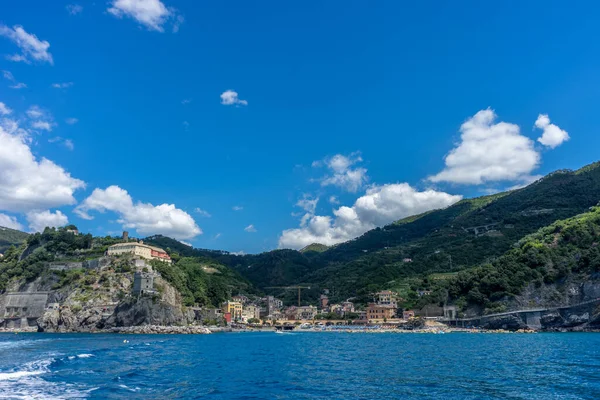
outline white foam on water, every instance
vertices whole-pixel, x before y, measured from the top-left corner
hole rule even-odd
[[[80,354],[76,357],[81,358],[89,358],[95,356],[92,354]]]
[[[127,390],[132,392],[136,392],[140,390],[140,388],[139,387],[131,388],[123,384],[120,384],[119,387]]]
[[[0,399],[60,399],[83,398],[87,397],[92,390],[81,390],[74,385],[47,381],[42,378],[43,375],[51,373],[49,366],[56,360],[53,358],[27,362],[21,366],[5,372],[0,372]]]

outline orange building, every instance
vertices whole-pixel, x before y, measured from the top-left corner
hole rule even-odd
[[[367,320],[375,320],[392,319],[396,317],[397,309],[395,305],[386,305],[382,304],[370,303],[367,309]]]

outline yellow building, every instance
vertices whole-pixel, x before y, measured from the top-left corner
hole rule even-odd
[[[120,243],[110,246],[107,251],[107,255],[113,255],[130,254],[150,260],[154,259],[166,262],[171,263],[171,258],[163,249],[147,245],[142,242],[127,242],[125,243]]]
[[[242,320],[242,309],[243,311],[242,304],[239,302],[231,301],[227,301],[222,304],[222,310],[224,314],[226,313],[230,313],[232,322],[233,321],[240,320]]]

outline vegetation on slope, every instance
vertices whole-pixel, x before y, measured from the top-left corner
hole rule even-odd
[[[173,264],[169,264],[159,261],[151,261],[153,268],[160,273],[165,280],[171,284],[181,293],[184,306],[218,306],[233,295],[243,293],[247,294],[255,292],[253,286],[236,272],[231,269],[212,260],[202,257],[179,257],[177,253],[172,253]]]
[[[450,296],[460,305],[473,304],[481,305],[489,311],[503,311],[503,304],[499,302],[520,294],[525,286],[532,284],[538,287],[546,284],[558,282],[574,274],[587,276],[600,271],[600,207],[593,207],[591,211],[566,220],[558,221],[521,240],[514,249],[494,261],[475,268],[460,272],[455,278],[449,281],[448,288]]]
[[[9,247],[14,246],[18,246],[24,243],[28,237],[27,233],[12,229],[4,227],[0,227],[0,253],[4,253]]]
[[[329,247],[323,244],[315,243],[313,243],[299,250],[300,253],[311,253],[309,252],[321,253],[329,249]]]

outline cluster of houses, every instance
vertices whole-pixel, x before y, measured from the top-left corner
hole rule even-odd
[[[269,323],[300,322],[315,321],[326,315],[328,320],[346,320],[350,319],[356,323],[366,323],[403,322],[415,317],[416,313],[411,310],[403,310],[398,307],[399,298],[398,294],[392,291],[386,290],[374,294],[374,301],[363,310],[357,310],[353,302],[349,301],[338,303],[330,304],[328,294],[321,294],[319,301],[319,307],[311,306],[292,306],[284,307],[282,301],[272,296],[251,299],[243,295],[238,295],[223,303],[220,308],[197,309],[200,314],[198,319],[205,320],[224,321],[228,323],[255,323],[264,322]]]
[[[283,306],[283,301],[272,296],[251,299],[244,295],[238,295],[229,300],[222,303],[220,308],[194,308],[197,320],[232,323],[255,323],[264,322],[271,323],[287,321],[311,321],[322,318],[344,320],[350,319],[357,323],[390,323],[406,321],[416,316],[431,317],[443,316],[447,318],[454,316],[455,310],[448,310],[433,306],[426,309],[416,311],[400,309],[397,304],[402,301],[397,292],[386,290],[375,293],[372,302],[367,305],[366,309],[357,310],[351,301],[345,301],[340,303],[330,304],[327,290],[319,297],[319,307],[311,305],[305,306]],[[146,261],[152,259],[170,263],[171,259],[163,249],[147,245],[140,241],[136,242],[128,241],[127,232],[123,234],[124,242],[108,247],[107,255],[133,254],[135,270],[133,291],[134,295],[149,294],[155,294],[154,285],[154,277],[159,276]],[[427,295],[432,292],[424,290],[419,292],[419,296]],[[413,261],[408,258],[405,262]]]

